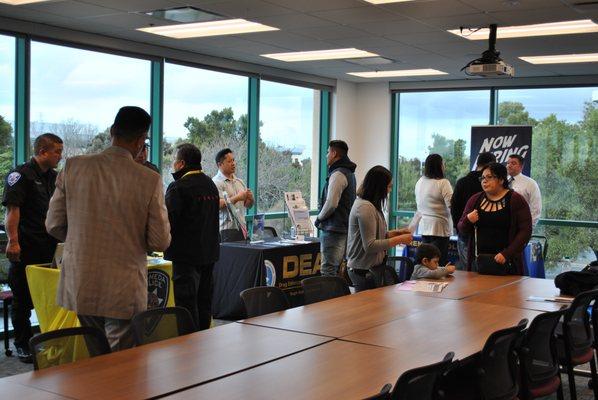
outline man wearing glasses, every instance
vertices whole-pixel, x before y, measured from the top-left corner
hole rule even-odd
[[[148,161],[148,150],[150,146],[149,143],[145,142],[141,150],[137,155],[135,158],[135,161],[141,164],[158,173],[160,173],[160,172],[157,166],[152,163]]]

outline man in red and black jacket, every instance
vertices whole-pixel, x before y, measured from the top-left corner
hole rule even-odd
[[[178,146],[175,160],[173,164],[175,181],[170,184],[166,193],[166,201],[171,229],[171,243],[165,254],[165,258],[173,261],[173,274],[175,301],[176,305],[188,309],[197,327],[201,330],[209,328],[211,320],[211,307],[213,287],[213,279],[212,275],[214,264],[219,259],[219,193],[213,181],[203,173],[201,165],[201,151],[193,144],[183,144]]]

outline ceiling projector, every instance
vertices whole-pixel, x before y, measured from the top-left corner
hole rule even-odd
[[[489,36],[489,49],[483,52],[481,57],[471,61],[466,66],[461,69],[467,75],[471,76],[494,77],[506,76],[510,77],[514,77],[514,68],[510,65],[504,62],[500,57],[500,53],[495,49],[496,41],[497,24],[493,24],[489,26],[490,33]]]

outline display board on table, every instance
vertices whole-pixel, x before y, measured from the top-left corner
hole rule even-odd
[[[314,236],[315,229],[309,215],[309,209],[306,204],[305,200],[304,200],[300,191],[295,191],[293,192],[284,192],[285,201],[291,221],[291,223],[294,228],[297,235]]]

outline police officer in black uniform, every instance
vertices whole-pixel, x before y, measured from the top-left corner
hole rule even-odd
[[[26,265],[52,262],[57,241],[46,233],[45,222],[50,200],[54,192],[57,173],[55,169],[62,158],[63,142],[57,135],[46,133],[36,138],[34,145],[34,155],[30,161],[17,167],[6,176],[2,205],[7,208],[5,223],[8,240],[6,255],[10,263],[8,279],[14,297],[11,312],[11,318],[15,334],[15,345],[19,359],[24,362],[33,362],[29,348],[29,340],[32,336],[30,318],[33,307],[25,272]]]

